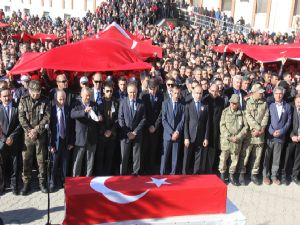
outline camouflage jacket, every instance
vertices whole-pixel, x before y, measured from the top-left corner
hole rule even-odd
[[[247,100],[246,104],[246,108],[244,112],[245,113],[245,117],[249,127],[248,137],[251,138],[251,143],[254,144],[260,144],[264,143],[264,140],[265,134],[260,135],[262,136],[256,137],[252,137],[251,134],[251,130],[254,129],[259,130],[266,127],[268,124],[269,115],[269,111],[268,106],[265,100],[261,99],[262,100],[255,100],[251,97]]]
[[[222,146],[222,142],[229,142],[227,138],[235,136],[237,140],[238,143],[241,143],[246,135],[247,134],[248,126],[245,119],[244,113],[240,110],[235,111],[231,110],[230,106],[229,105],[222,113],[221,119],[220,123],[221,143]]]
[[[36,129],[39,135],[45,132],[46,128],[45,127],[46,124],[49,124],[50,118],[50,108],[48,100],[45,97],[41,96],[39,100],[34,101],[29,95],[21,98],[19,105],[19,120],[21,125],[25,132],[26,134],[29,130],[34,129]]]

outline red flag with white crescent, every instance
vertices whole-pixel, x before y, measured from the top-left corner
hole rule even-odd
[[[151,218],[164,218],[174,216],[178,216],[204,214],[226,213],[226,200],[227,186],[215,175],[198,176],[127,176],[105,177],[86,177],[68,178],[65,183],[66,205],[66,213],[63,225],[77,225],[98,224],[102,223]]]

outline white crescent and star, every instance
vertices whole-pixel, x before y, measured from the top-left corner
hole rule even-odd
[[[105,186],[105,181],[109,179],[111,177],[96,177],[91,180],[90,185],[93,190],[100,193],[109,200],[115,203],[122,204],[128,204],[134,202],[138,200],[147,194],[150,190],[148,189],[145,191],[137,195],[132,196],[123,194],[123,193],[116,191],[113,190]],[[166,184],[172,184],[168,182],[166,182],[167,178],[158,179],[156,178],[152,178],[151,176],[151,181],[145,183],[154,184],[158,187],[157,188],[161,187],[161,185]]]

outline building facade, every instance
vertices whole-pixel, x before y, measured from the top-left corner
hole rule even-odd
[[[194,0],[193,4],[198,6],[202,5],[210,9],[214,8],[216,10],[218,7],[228,15],[232,15],[235,21],[239,20],[242,15],[246,23],[251,25],[255,29],[259,29],[263,31],[278,32],[289,32],[293,30],[300,29],[300,0]]]

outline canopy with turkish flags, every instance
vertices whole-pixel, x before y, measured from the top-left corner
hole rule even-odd
[[[175,175],[171,176],[126,176],[104,177],[87,177],[67,178],[65,185],[66,211],[65,219],[62,225],[78,225],[97,224],[109,222],[116,222],[149,218],[165,218],[175,216],[206,214],[218,214],[226,212],[226,203],[227,187],[216,175],[204,175],[182,176]]]
[[[288,59],[300,61],[300,43],[292,43],[294,44],[272,45],[256,45],[238,44],[234,44],[215,46],[211,46],[211,48],[215,51],[220,53],[225,52],[233,52],[240,51],[242,52],[249,57],[255,59],[255,60],[267,63],[268,62],[273,62],[280,61],[284,56]]]
[[[4,28],[10,26],[9,24],[4,23],[0,22],[0,28]]]
[[[93,40],[86,40],[79,42],[54,48],[45,53],[37,54],[25,54],[10,72],[10,74],[19,74],[36,70],[40,68],[60,70],[69,71],[84,72],[107,71],[137,70],[151,69],[151,64],[144,62],[130,49],[119,43],[112,40],[102,39],[97,39]]]
[[[147,60],[149,58],[157,57],[162,58],[162,48],[158,46],[152,45],[151,41],[147,40],[142,41],[136,36],[125,30],[119,25],[114,22],[111,24],[102,31],[95,35],[87,38],[88,39],[105,39],[114,40],[118,42],[135,51],[143,60]]]

